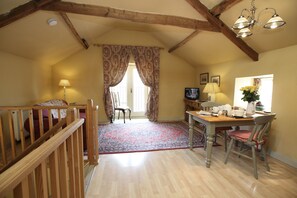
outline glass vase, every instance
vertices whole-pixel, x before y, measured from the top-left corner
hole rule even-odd
[[[248,102],[246,110],[246,115],[249,116],[255,114],[255,107],[256,103],[254,102]]]

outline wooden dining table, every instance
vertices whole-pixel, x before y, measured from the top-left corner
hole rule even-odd
[[[209,115],[201,115],[200,116],[199,111],[188,111],[185,113],[189,114],[189,145],[190,149],[193,149],[193,131],[194,121],[196,121],[205,125],[206,129],[207,140],[206,153],[206,157],[205,162],[207,167],[209,168],[211,164],[211,160],[212,150],[215,132],[215,128],[217,127],[230,126],[243,126],[254,125],[254,118],[257,116],[261,116],[261,114],[256,114],[251,117],[238,118],[230,117],[225,116],[221,115],[217,117]]]

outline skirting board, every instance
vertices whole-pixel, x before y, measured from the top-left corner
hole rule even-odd
[[[270,156],[279,160],[293,167],[297,168],[297,161],[290,159],[289,158],[282,155],[276,152],[270,151],[269,152]]]

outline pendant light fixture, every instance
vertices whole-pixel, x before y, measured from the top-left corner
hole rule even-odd
[[[257,20],[256,17],[256,12],[257,8],[255,6],[255,0],[251,0],[251,7],[250,9],[246,9],[246,8],[241,11],[241,14],[236,21],[232,27],[232,29],[237,30],[239,30],[237,34],[237,37],[244,38],[252,35],[251,29],[253,28],[255,24],[259,23],[258,20],[262,12],[270,10],[274,12],[272,16],[266,23],[263,27],[267,29],[275,29],[280,27],[286,24],[286,22],[277,14],[275,9],[273,8],[266,8],[261,11],[258,15]]]

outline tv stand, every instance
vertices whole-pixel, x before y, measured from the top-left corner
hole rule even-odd
[[[185,109],[184,113],[185,115],[185,121],[189,122],[188,121],[188,117],[190,115],[186,113],[186,111],[190,111],[201,110],[201,103],[204,101],[200,101],[194,100],[184,99]]]

